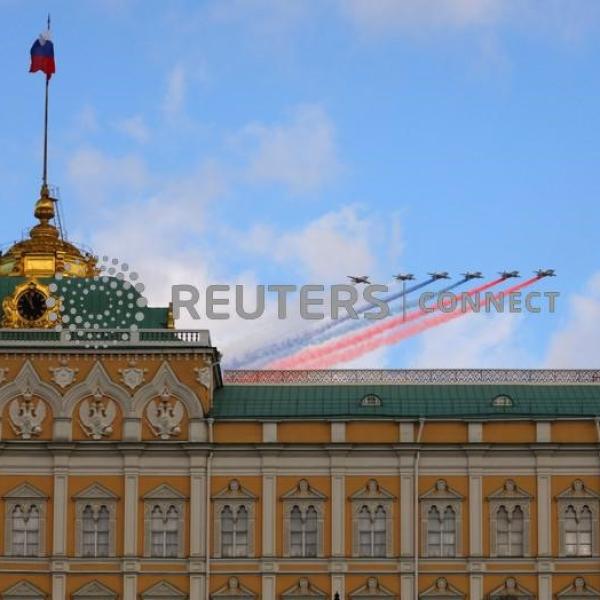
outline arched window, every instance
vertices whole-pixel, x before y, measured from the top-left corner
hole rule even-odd
[[[591,556],[592,552],[592,514],[590,508],[587,506],[583,506],[579,515],[578,530],[578,550],[577,554],[580,556]]]
[[[248,555],[248,511],[244,505],[240,506],[234,516],[233,509],[227,505],[221,510],[221,554],[225,557],[243,557]]]
[[[454,509],[450,506],[446,506],[442,516],[437,506],[432,506],[428,512],[427,531],[428,556],[437,557],[448,557],[456,555],[456,517]]]
[[[39,552],[39,539],[40,519],[39,510],[36,505],[31,505],[28,510],[24,509],[21,505],[16,505],[12,512],[12,554],[16,556],[37,556]]]
[[[368,506],[363,506],[360,511],[358,520],[359,536],[359,548],[360,556],[367,557],[386,557],[387,535],[387,516],[385,508],[379,504],[374,510],[373,514]]]
[[[314,506],[309,506],[306,513],[305,532],[305,556],[310,557],[317,557],[317,543],[318,521],[318,517],[317,512]]]
[[[386,518],[387,520],[386,512],[383,506],[379,506],[375,513],[374,529],[373,552],[373,557],[386,557]]]
[[[316,557],[318,550],[318,514],[316,508],[311,505],[307,507],[304,513],[299,506],[295,505],[291,510],[290,515],[290,544],[291,556],[300,557]]]
[[[498,556],[524,556],[524,514],[522,508],[518,505],[514,507],[511,513],[503,504],[498,509],[496,516],[496,524],[497,530],[496,534],[497,552]]]
[[[456,521],[454,509],[448,505],[444,511],[444,515],[442,525],[442,556],[454,556],[456,553]]]
[[[159,504],[153,507],[151,514],[151,557],[171,558],[177,556],[179,543],[178,537],[179,533],[179,514],[177,508],[173,505],[169,506],[165,512]]]
[[[82,555],[85,557],[103,557],[109,555],[109,509],[104,505],[100,506],[96,511],[91,505],[86,505],[82,513],[82,526],[83,532]]]

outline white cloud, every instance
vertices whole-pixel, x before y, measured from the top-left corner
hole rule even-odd
[[[346,276],[350,274],[373,274],[377,268],[375,252],[376,242],[383,226],[375,216],[363,216],[357,206],[348,206],[325,214],[294,231],[281,232],[263,224],[255,224],[246,232],[229,232],[230,243],[237,245],[243,252],[252,253],[289,267],[291,273],[316,283],[337,282],[346,282]]]
[[[116,129],[128,136],[138,143],[146,143],[150,137],[150,131],[141,115],[136,115],[119,120],[115,124]]]
[[[570,300],[569,313],[567,321],[564,326],[555,333],[551,339],[545,365],[550,368],[597,368],[600,363],[600,312],[600,273],[596,273],[590,280],[583,293],[573,295]]]
[[[242,138],[250,142],[251,157],[249,162],[248,173],[253,180],[286,185],[298,192],[317,188],[335,176],[341,169],[336,149],[333,124],[322,107],[315,105],[305,105],[295,109],[287,122],[271,125],[256,123],[246,126],[242,132]]]
[[[371,31],[398,29],[436,28],[451,29],[459,29],[490,24],[503,17],[507,6],[507,0],[347,0],[340,0],[340,4],[344,13],[359,27]]]
[[[84,105],[81,110],[74,115],[71,129],[74,136],[82,136],[86,134],[95,133],[99,128],[97,113],[94,107],[89,105]]]
[[[86,147],[78,150],[72,155],[67,164],[67,170],[70,181],[77,189],[79,195],[87,201],[91,198],[102,199],[109,189],[118,189],[122,192],[138,191],[148,184],[150,178],[148,170],[142,158],[134,154],[129,154],[117,157],[110,156],[92,147]]]
[[[481,314],[466,315],[424,332],[419,337],[416,354],[410,366],[414,368],[514,368],[523,367],[527,358],[520,349],[517,338],[522,315],[518,314]]]
[[[163,109],[167,117],[171,119],[178,117],[182,112],[184,108],[187,84],[187,75],[183,65],[179,64],[172,68],[167,77],[167,85],[163,103]]]

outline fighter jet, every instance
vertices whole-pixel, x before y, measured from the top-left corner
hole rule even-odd
[[[398,281],[406,281],[413,280],[415,279],[414,275],[409,273],[405,274],[404,273],[400,273],[395,275],[394,274],[394,279]]]
[[[483,275],[481,271],[476,271],[472,272],[468,272],[462,273],[462,276],[467,280],[469,280],[477,278],[483,278]]]
[[[552,277],[556,276],[555,271],[554,269],[539,269],[535,271],[534,271],[539,278],[548,277]]]
[[[370,286],[369,276],[367,275],[363,275],[361,276],[346,276],[355,284],[369,284]]]
[[[502,279],[515,278],[521,277],[520,276],[519,271],[513,270],[515,271],[503,271],[498,273],[501,275]]]
[[[449,273],[444,271],[445,272],[441,272],[437,271],[439,272],[432,272],[428,273],[434,280],[443,279],[450,279]]]

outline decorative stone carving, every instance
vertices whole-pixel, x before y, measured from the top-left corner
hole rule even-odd
[[[3,383],[6,379],[6,374],[8,371],[8,369],[4,368],[0,368],[0,384]]]
[[[244,586],[240,584],[239,579],[233,576],[228,579],[227,584],[211,595],[211,598],[222,600],[253,600],[256,598],[256,594]]]
[[[577,576],[569,586],[557,594],[557,598],[560,600],[596,600],[600,599],[600,592],[596,589],[588,585],[583,577]]]
[[[121,374],[121,381],[129,388],[133,390],[140,386],[145,380],[145,374],[148,370],[147,369],[137,368],[133,366],[125,369],[119,369],[119,373]]]
[[[449,583],[445,577],[438,577],[432,586],[419,595],[419,598],[425,600],[425,599],[434,598],[437,600],[464,600],[465,595]]]
[[[73,369],[63,365],[59,367],[49,369],[52,374],[52,380],[62,389],[66,388],[74,382],[76,378],[76,374],[80,369]]]
[[[379,600],[382,598],[387,598],[390,600],[395,598],[394,594],[388,589],[381,585],[376,577],[370,576],[364,585],[349,594],[350,600]]]
[[[98,581],[94,580],[80,588],[72,594],[73,600],[116,600],[118,594]]]
[[[305,577],[301,577],[296,585],[282,593],[282,599],[292,598],[295,600],[321,599],[325,600],[327,594],[322,590],[315,586]]]
[[[199,383],[207,389],[211,389],[213,380],[213,375],[211,366],[205,366],[203,367],[195,368],[194,371],[197,375],[196,379],[198,383]]]
[[[512,598],[518,598],[522,600],[533,600],[534,597],[532,593],[528,590],[519,585],[514,577],[508,577],[505,581],[503,585],[491,592],[490,596],[490,600],[502,600],[507,597]]]
[[[81,402],[79,410],[80,424],[85,433],[94,440],[98,440],[110,436],[113,432],[112,424],[116,415],[116,406],[113,400],[104,398],[102,392],[98,389],[94,394],[93,398],[89,399],[85,399]]]
[[[183,592],[168,582],[166,581],[160,581],[145,591],[140,594],[142,600],[163,600],[167,599],[172,600],[187,600],[188,596]]]
[[[40,434],[42,430],[41,425],[45,418],[46,414],[46,406],[42,400],[35,401],[30,391],[26,389],[21,398],[16,398],[10,403],[9,412],[11,426],[16,435],[20,436],[24,440],[29,439]]]
[[[184,415],[184,407],[180,401],[171,397],[169,390],[165,387],[159,399],[151,400],[148,404],[146,411],[147,417],[155,436],[165,440],[178,436],[181,432],[180,424]]]

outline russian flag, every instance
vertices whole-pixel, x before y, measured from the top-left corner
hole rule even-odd
[[[50,37],[50,30],[42,33],[34,43],[31,48],[31,61],[30,72],[33,73],[39,71],[45,72],[47,79],[50,79],[55,70],[54,47]]]

